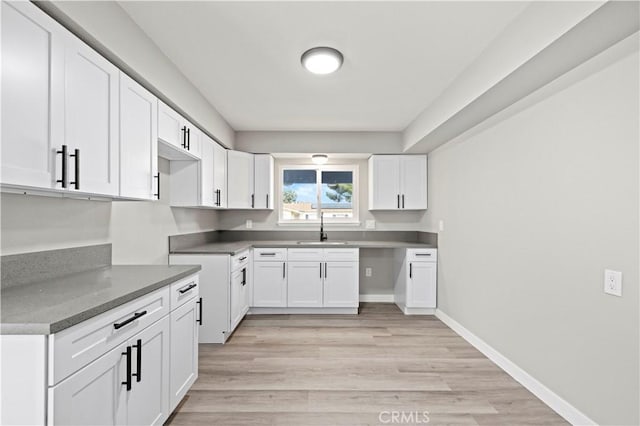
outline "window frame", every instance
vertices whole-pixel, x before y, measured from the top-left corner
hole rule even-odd
[[[288,164],[280,165],[278,169],[277,200],[278,198],[278,225],[290,225],[319,224],[321,219],[309,220],[303,220],[283,219],[284,210],[282,196],[284,189],[284,170],[316,170],[317,199],[316,200],[318,216],[322,208],[321,197],[322,199],[321,184],[322,171],[343,171],[352,173],[352,181],[354,189],[352,196],[352,218],[332,218],[328,217],[324,218],[324,223],[350,225],[359,224],[359,197],[360,193],[359,182],[359,164],[350,163],[346,164],[324,165],[302,164]]]

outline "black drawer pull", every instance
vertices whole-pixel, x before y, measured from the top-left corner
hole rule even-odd
[[[145,311],[135,313],[132,317],[120,323],[117,323],[113,324],[113,325],[115,329],[119,329],[128,324],[134,321],[147,314],[147,313],[146,309]]]
[[[187,292],[196,287],[197,287],[197,284],[193,283],[191,283],[191,284],[183,288],[178,290],[179,292],[179,293],[183,294]]]
[[[240,258],[239,257],[239,261],[243,261],[247,259],[247,258],[248,257],[244,256]]]
[[[275,253],[260,253],[260,256],[274,256],[277,254]]]
[[[195,303],[199,305],[199,317],[196,321],[201,327],[202,325],[202,319],[203,311],[202,302],[202,298],[200,297],[198,301]]]
[[[429,253],[417,253],[414,255],[419,256],[430,256],[433,254]]]

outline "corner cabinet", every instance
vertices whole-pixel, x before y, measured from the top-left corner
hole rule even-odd
[[[227,154],[227,170],[228,176],[227,183],[228,189],[227,201],[229,209],[261,209],[272,210],[274,206],[274,158],[268,154],[254,154],[230,150]]]
[[[368,164],[369,172],[369,210],[422,210],[427,209],[427,156],[423,155],[374,155],[369,158]]]

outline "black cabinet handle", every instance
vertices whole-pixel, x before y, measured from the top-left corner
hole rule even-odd
[[[217,206],[221,206],[221,190],[219,189],[218,188],[215,192],[216,196],[216,200],[215,205]]]
[[[187,292],[196,287],[197,287],[197,284],[193,283],[190,284],[183,288],[178,290],[180,294],[183,294]]]
[[[283,262],[283,278],[286,278],[286,264],[287,263]]]
[[[61,168],[62,166],[61,175],[61,179],[56,181],[57,183],[61,183],[62,188],[67,188],[68,183],[67,168],[67,157],[68,149],[67,145],[62,145],[61,149],[60,151],[56,151],[56,154],[60,154],[62,155],[62,159]]]
[[[417,253],[414,255],[419,256],[430,256],[433,254],[429,253]]]
[[[199,305],[199,317],[196,321],[201,327],[203,323],[202,320],[202,315],[203,311],[202,302],[202,297],[200,297],[198,301],[195,303]]]
[[[405,206],[405,196],[406,195],[402,194],[402,207],[404,210]]]
[[[320,263],[320,275],[319,275],[321,279],[322,277],[322,268],[323,270],[322,265],[322,263]]]
[[[80,190],[80,150],[75,148],[74,153],[75,154],[70,154],[69,157],[74,157],[75,163],[75,180],[74,182],[70,182],[70,185],[74,185],[76,190]]]
[[[187,130],[186,126],[183,126],[181,129],[183,142],[182,142],[181,146],[186,149],[187,145]]]
[[[254,208],[255,204],[255,194],[252,194],[251,197],[251,208]]]
[[[400,196],[398,193],[397,198],[397,208],[400,208]]]
[[[277,254],[275,253],[270,252],[268,253],[260,253],[260,256],[274,256]]]
[[[268,210],[269,206],[269,194],[266,194],[266,207]]]
[[[138,339],[136,344],[132,346],[137,350],[136,356],[136,360],[137,368],[136,373],[131,375],[136,377],[136,382],[140,382],[141,380],[141,375],[142,353],[142,340]]]
[[[113,324],[113,325],[115,329],[119,329],[130,323],[147,314],[147,313],[146,309],[145,311],[135,313],[133,316],[122,322]]]
[[[247,259],[247,258],[248,257],[244,256],[240,258],[239,261],[243,261]]]
[[[160,173],[158,172],[155,176],[154,174],[154,178],[157,179],[157,193],[153,194],[159,201],[160,197]]]
[[[190,150],[190,128],[187,128],[186,133],[187,138],[186,143],[186,149],[189,150]]]
[[[325,271],[324,278],[326,279],[328,276],[327,269],[327,265],[328,265],[325,261]]]
[[[412,263],[410,263],[409,266],[410,266],[409,271],[409,278],[412,278]]]
[[[242,279],[241,283],[243,287],[244,286],[246,285],[246,268],[243,268],[242,271]]]
[[[131,346],[127,346],[126,351],[121,354],[126,356],[126,380],[120,384],[125,385],[126,385],[126,391],[130,391],[132,387],[132,383],[131,360]]]

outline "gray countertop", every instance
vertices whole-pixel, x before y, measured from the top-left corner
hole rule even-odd
[[[144,266],[129,265],[125,266],[107,266],[97,269],[70,274],[28,284],[2,289],[1,300],[0,334],[52,334],[58,332],[197,272],[201,269],[201,265],[192,265],[168,266],[162,265]]]
[[[345,244],[330,244],[331,242],[324,244],[299,244],[297,241],[287,240],[261,241],[249,241],[219,242],[209,243],[186,248],[182,248],[171,251],[171,254],[227,254],[234,255],[244,250],[251,248],[311,248],[315,247],[332,248],[389,248],[393,249],[398,248],[438,248],[433,244],[429,244],[414,242],[390,241],[350,241]]]

